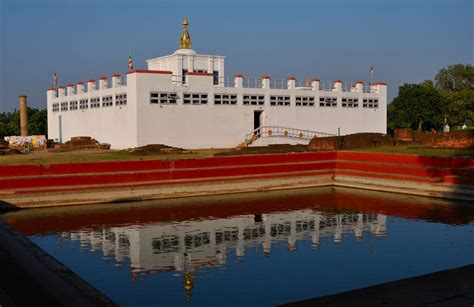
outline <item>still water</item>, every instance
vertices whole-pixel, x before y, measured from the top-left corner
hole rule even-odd
[[[322,188],[277,192],[273,192],[128,204],[124,204],[113,210],[103,206],[61,209],[45,209],[10,213],[3,217],[17,229],[27,235],[38,245],[122,306],[268,306],[331,294],[474,263],[474,207],[409,196],[346,189]]]

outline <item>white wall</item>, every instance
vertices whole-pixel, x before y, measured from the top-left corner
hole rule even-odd
[[[64,143],[74,136],[90,136],[98,141],[102,143],[111,143],[113,148],[125,148],[137,146],[137,128],[136,93],[134,85],[131,81],[127,86],[118,86],[111,88],[86,92],[73,95],[54,97],[54,91],[48,91],[48,101],[47,105],[48,113],[48,139],[56,139]],[[122,94],[127,93],[127,104],[120,106],[114,104],[109,107],[102,107],[102,100],[100,108],[90,109],[90,98],[101,97],[111,95]],[[52,107],[54,103],[78,101],[78,109],[65,111],[53,112]],[[89,108],[83,110],[79,109],[79,99],[89,99]],[[60,140],[60,120],[62,128],[62,140]]]
[[[218,148],[235,147],[244,141],[246,135],[254,129],[253,115],[255,110],[264,110],[263,124],[267,126],[274,125],[337,134],[339,126],[341,135],[360,132],[386,132],[386,86],[377,86],[378,93],[324,92],[305,90],[289,90],[216,87],[212,84],[212,76],[189,76],[189,85],[184,87],[174,86],[169,82],[161,83],[151,74],[139,74],[139,82],[137,82],[138,104],[138,146],[155,143],[160,143],[185,148]],[[182,98],[184,93],[209,93],[209,100],[207,105],[183,105],[182,99],[176,105],[165,105],[149,104],[149,91],[175,91]],[[238,93],[238,105],[214,105],[213,98],[214,93]],[[242,94],[266,94],[265,106],[248,106],[242,104]],[[291,95],[291,106],[270,106],[269,95]],[[315,107],[295,107],[295,95],[302,95],[315,96]],[[333,108],[325,107],[319,107],[319,96],[338,96],[338,107]],[[359,97],[359,108],[341,108],[341,97]],[[379,98],[379,108],[374,109],[362,108],[362,97]]]

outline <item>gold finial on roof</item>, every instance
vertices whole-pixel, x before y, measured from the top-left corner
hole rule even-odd
[[[182,26],[183,24],[183,29],[180,41],[180,49],[191,49],[191,46],[192,42],[187,29],[188,25],[188,21],[186,17],[183,19]]]

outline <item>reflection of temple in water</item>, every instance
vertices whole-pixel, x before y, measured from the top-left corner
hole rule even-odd
[[[113,227],[100,230],[83,230],[71,233],[64,233],[63,238],[70,237],[74,241],[80,241],[82,249],[89,249],[94,252],[102,252],[104,258],[114,258],[120,265],[129,258],[133,282],[140,275],[174,271],[182,272],[183,282],[187,300],[190,298],[194,280],[194,272],[201,268],[225,265],[228,254],[233,251],[238,259],[243,259],[246,249],[261,247],[265,256],[270,256],[273,243],[286,241],[288,252],[296,252],[296,241],[311,241],[312,249],[318,249],[321,237],[331,238],[334,243],[341,243],[344,235],[353,235],[356,240],[361,240],[364,232],[383,237],[386,233],[386,216],[382,214],[368,213],[324,213],[311,210],[300,210],[287,212],[237,216],[225,218],[202,220],[191,220],[180,222],[166,222],[146,225]]]
[[[381,214],[363,213],[342,213],[338,214],[322,213],[310,210],[300,210],[291,212],[236,216],[224,219],[194,220],[179,222],[158,223],[151,225],[115,227],[98,230],[84,230],[64,235],[70,237],[72,241],[81,241],[81,248],[93,251],[102,251],[104,258],[113,258],[120,263],[129,258],[133,276],[163,271],[176,271],[187,272],[194,271],[202,267],[206,267],[225,264],[228,252],[233,251],[238,258],[244,257],[245,249],[261,246],[263,251],[263,255],[267,256],[271,255],[272,243],[286,241],[290,252],[296,251],[296,241],[301,240],[311,240],[312,248],[317,249],[321,238],[330,236],[335,243],[343,242],[343,234],[353,234],[357,240],[362,239],[363,232],[369,232],[376,236],[382,236],[386,234],[386,216]]]

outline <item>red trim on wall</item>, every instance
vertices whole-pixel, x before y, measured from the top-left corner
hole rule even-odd
[[[459,178],[472,178],[473,172],[462,168],[471,164],[474,160],[469,158],[435,157],[394,154],[377,154],[357,152],[331,152],[251,155],[224,157],[211,157],[203,159],[186,159],[174,161],[163,161],[159,160],[143,161],[80,163],[41,165],[24,165],[0,166],[0,190],[41,187],[54,189],[55,187],[74,186],[90,189],[99,189],[101,185],[114,184],[146,184],[152,185],[161,184],[184,184],[180,180],[243,180],[241,176],[250,176],[254,179],[259,176],[279,176],[283,177],[308,175],[307,171],[318,172],[326,174],[347,174],[352,176],[382,178],[401,181],[438,182],[444,181],[449,184],[455,180],[448,176],[459,176]],[[467,184],[473,184],[470,180]]]
[[[72,84],[68,84],[67,87],[74,87],[76,85]]]
[[[95,83],[97,81],[95,80],[88,80],[88,83]]]
[[[196,72],[188,72],[186,73],[185,74],[185,75],[189,75],[204,76],[213,76],[213,74],[212,73]]]
[[[332,81],[335,83],[342,83],[342,80],[334,80],[336,81]]]
[[[101,79],[99,80],[106,80],[109,78],[105,76],[103,76],[99,78]]]
[[[122,75],[118,74],[113,74],[112,77],[119,77]]]
[[[48,88],[47,91],[51,91],[56,90],[55,88]]]
[[[80,85],[84,85],[84,82],[81,81],[76,84]]]
[[[267,75],[263,75],[265,76],[261,76],[261,79],[271,79],[271,77]]]
[[[60,86],[57,88],[61,89],[65,89],[65,86]]]
[[[236,74],[235,73],[234,78],[243,78],[245,77],[241,74]]]
[[[291,76],[287,78],[288,81],[292,80],[296,80],[296,78]]]
[[[311,80],[314,81],[320,82],[320,79],[319,78],[315,78]]]
[[[355,84],[364,84],[364,82],[362,81],[356,81]]]
[[[375,82],[370,84],[371,85],[383,85],[387,86],[388,84],[385,82]]]
[[[172,74],[172,71],[168,71],[154,70],[133,70],[128,72],[125,74],[142,73],[159,74]]]

